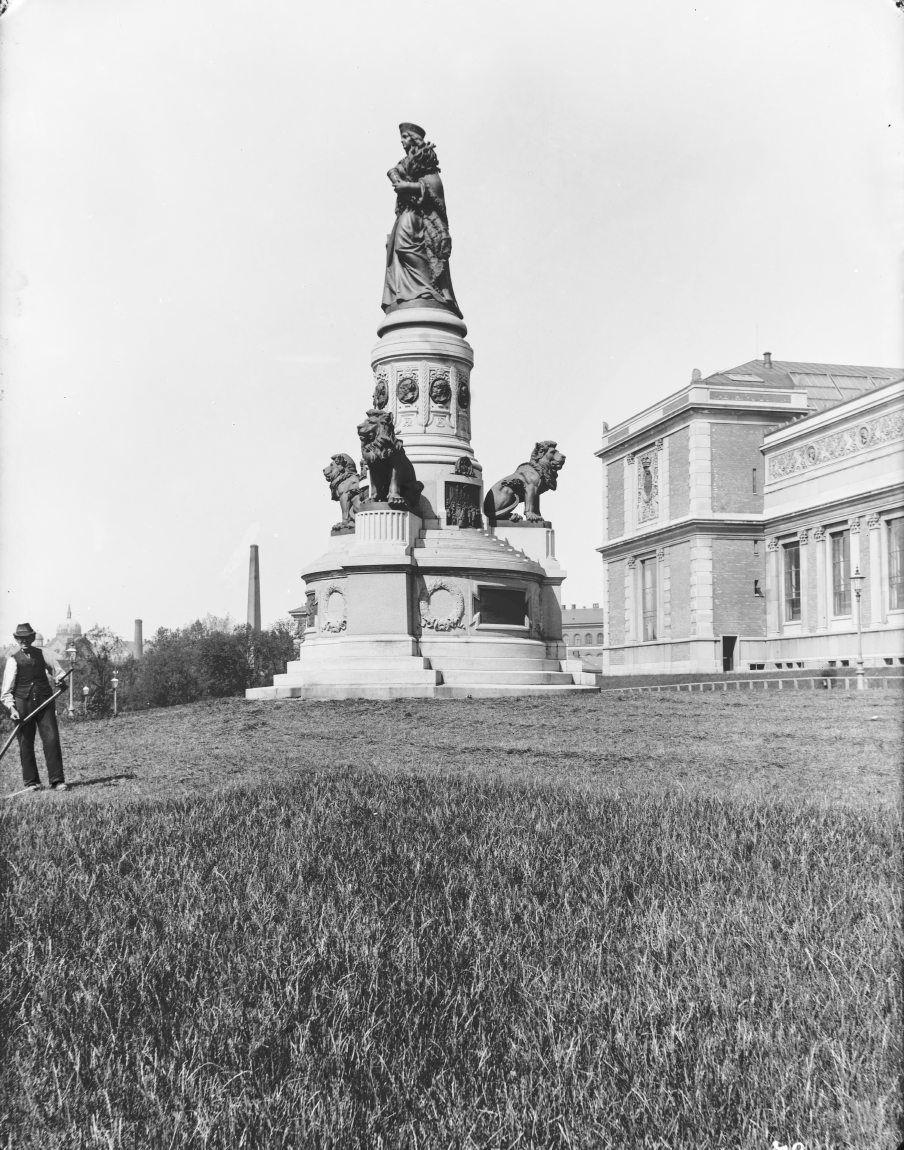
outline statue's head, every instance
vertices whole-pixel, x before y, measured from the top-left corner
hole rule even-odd
[[[418,125],[410,122],[404,122],[399,124],[399,129],[403,146],[407,154],[407,152],[422,145],[425,139],[425,130]]]

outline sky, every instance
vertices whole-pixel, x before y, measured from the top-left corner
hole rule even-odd
[[[774,358],[904,367],[901,301],[903,17],[891,0],[556,1],[460,0],[454,5],[350,0],[320,6],[291,0],[10,0],[0,32],[0,635],[26,620],[50,637],[68,607],[84,628],[103,623],[128,638],[139,616],[146,635],[211,614],[245,620],[249,544],[259,544],[265,626],[304,601],[301,567],[324,552],[337,511],[321,472],[335,451],[359,455],[355,428],[370,402],[386,240],[395,204],[385,172],[401,157],[397,123],[417,121],[438,148],[453,240],[451,277],[473,344],[472,443],[488,484],[511,471],[540,439],[555,439],[568,460],[542,511],[554,524],[567,604],[600,601],[601,477],[596,452],[603,429],[683,386],[697,367],[706,375],[772,351]]]

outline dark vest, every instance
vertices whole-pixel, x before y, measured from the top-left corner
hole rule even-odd
[[[13,655],[17,665],[14,692],[15,699],[25,701],[34,690],[35,698],[39,701],[50,697],[52,693],[47,678],[46,662],[40,649],[32,646],[27,652],[20,650]]]

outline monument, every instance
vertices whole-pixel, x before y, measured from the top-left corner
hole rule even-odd
[[[450,277],[451,235],[436,149],[416,123],[399,125],[404,157],[387,173],[395,201],[395,219],[387,241],[382,304],[384,314],[371,358],[374,391],[356,427],[361,466],[344,450],[333,455],[322,473],[341,512],[324,553],[301,572],[306,585],[305,633],[298,656],[270,686],[248,690],[248,698],[369,698],[516,695],[593,689],[564,670],[559,590],[566,574],[556,561],[553,528],[540,514],[539,497],[554,490],[565,459],[552,439],[537,442],[530,459],[483,494],[482,470],[471,443],[473,353]]]

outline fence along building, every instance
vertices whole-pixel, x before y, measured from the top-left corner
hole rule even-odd
[[[849,626],[829,631],[832,641],[806,654],[801,647],[770,650],[775,640],[799,639],[810,632],[779,627],[777,569],[765,543],[777,536],[769,530],[774,483],[766,494],[764,445],[767,435],[802,426],[834,408],[829,420],[845,420],[841,408],[864,397],[878,400],[879,391],[904,374],[903,370],[771,360],[770,354],[704,379],[696,370],[688,386],[612,428],[605,427],[599,456],[603,470],[603,601],[605,641],[602,669],[613,674],[758,669],[771,662],[826,662],[851,658]],[[846,472],[846,500],[868,504],[872,488],[855,491],[871,474],[825,459],[819,482],[836,467]],[[817,517],[820,502],[794,511],[788,494],[780,511],[791,532],[794,515]],[[895,519],[892,491],[881,501],[883,521]],[[817,497],[798,483],[794,489],[804,501]]]

